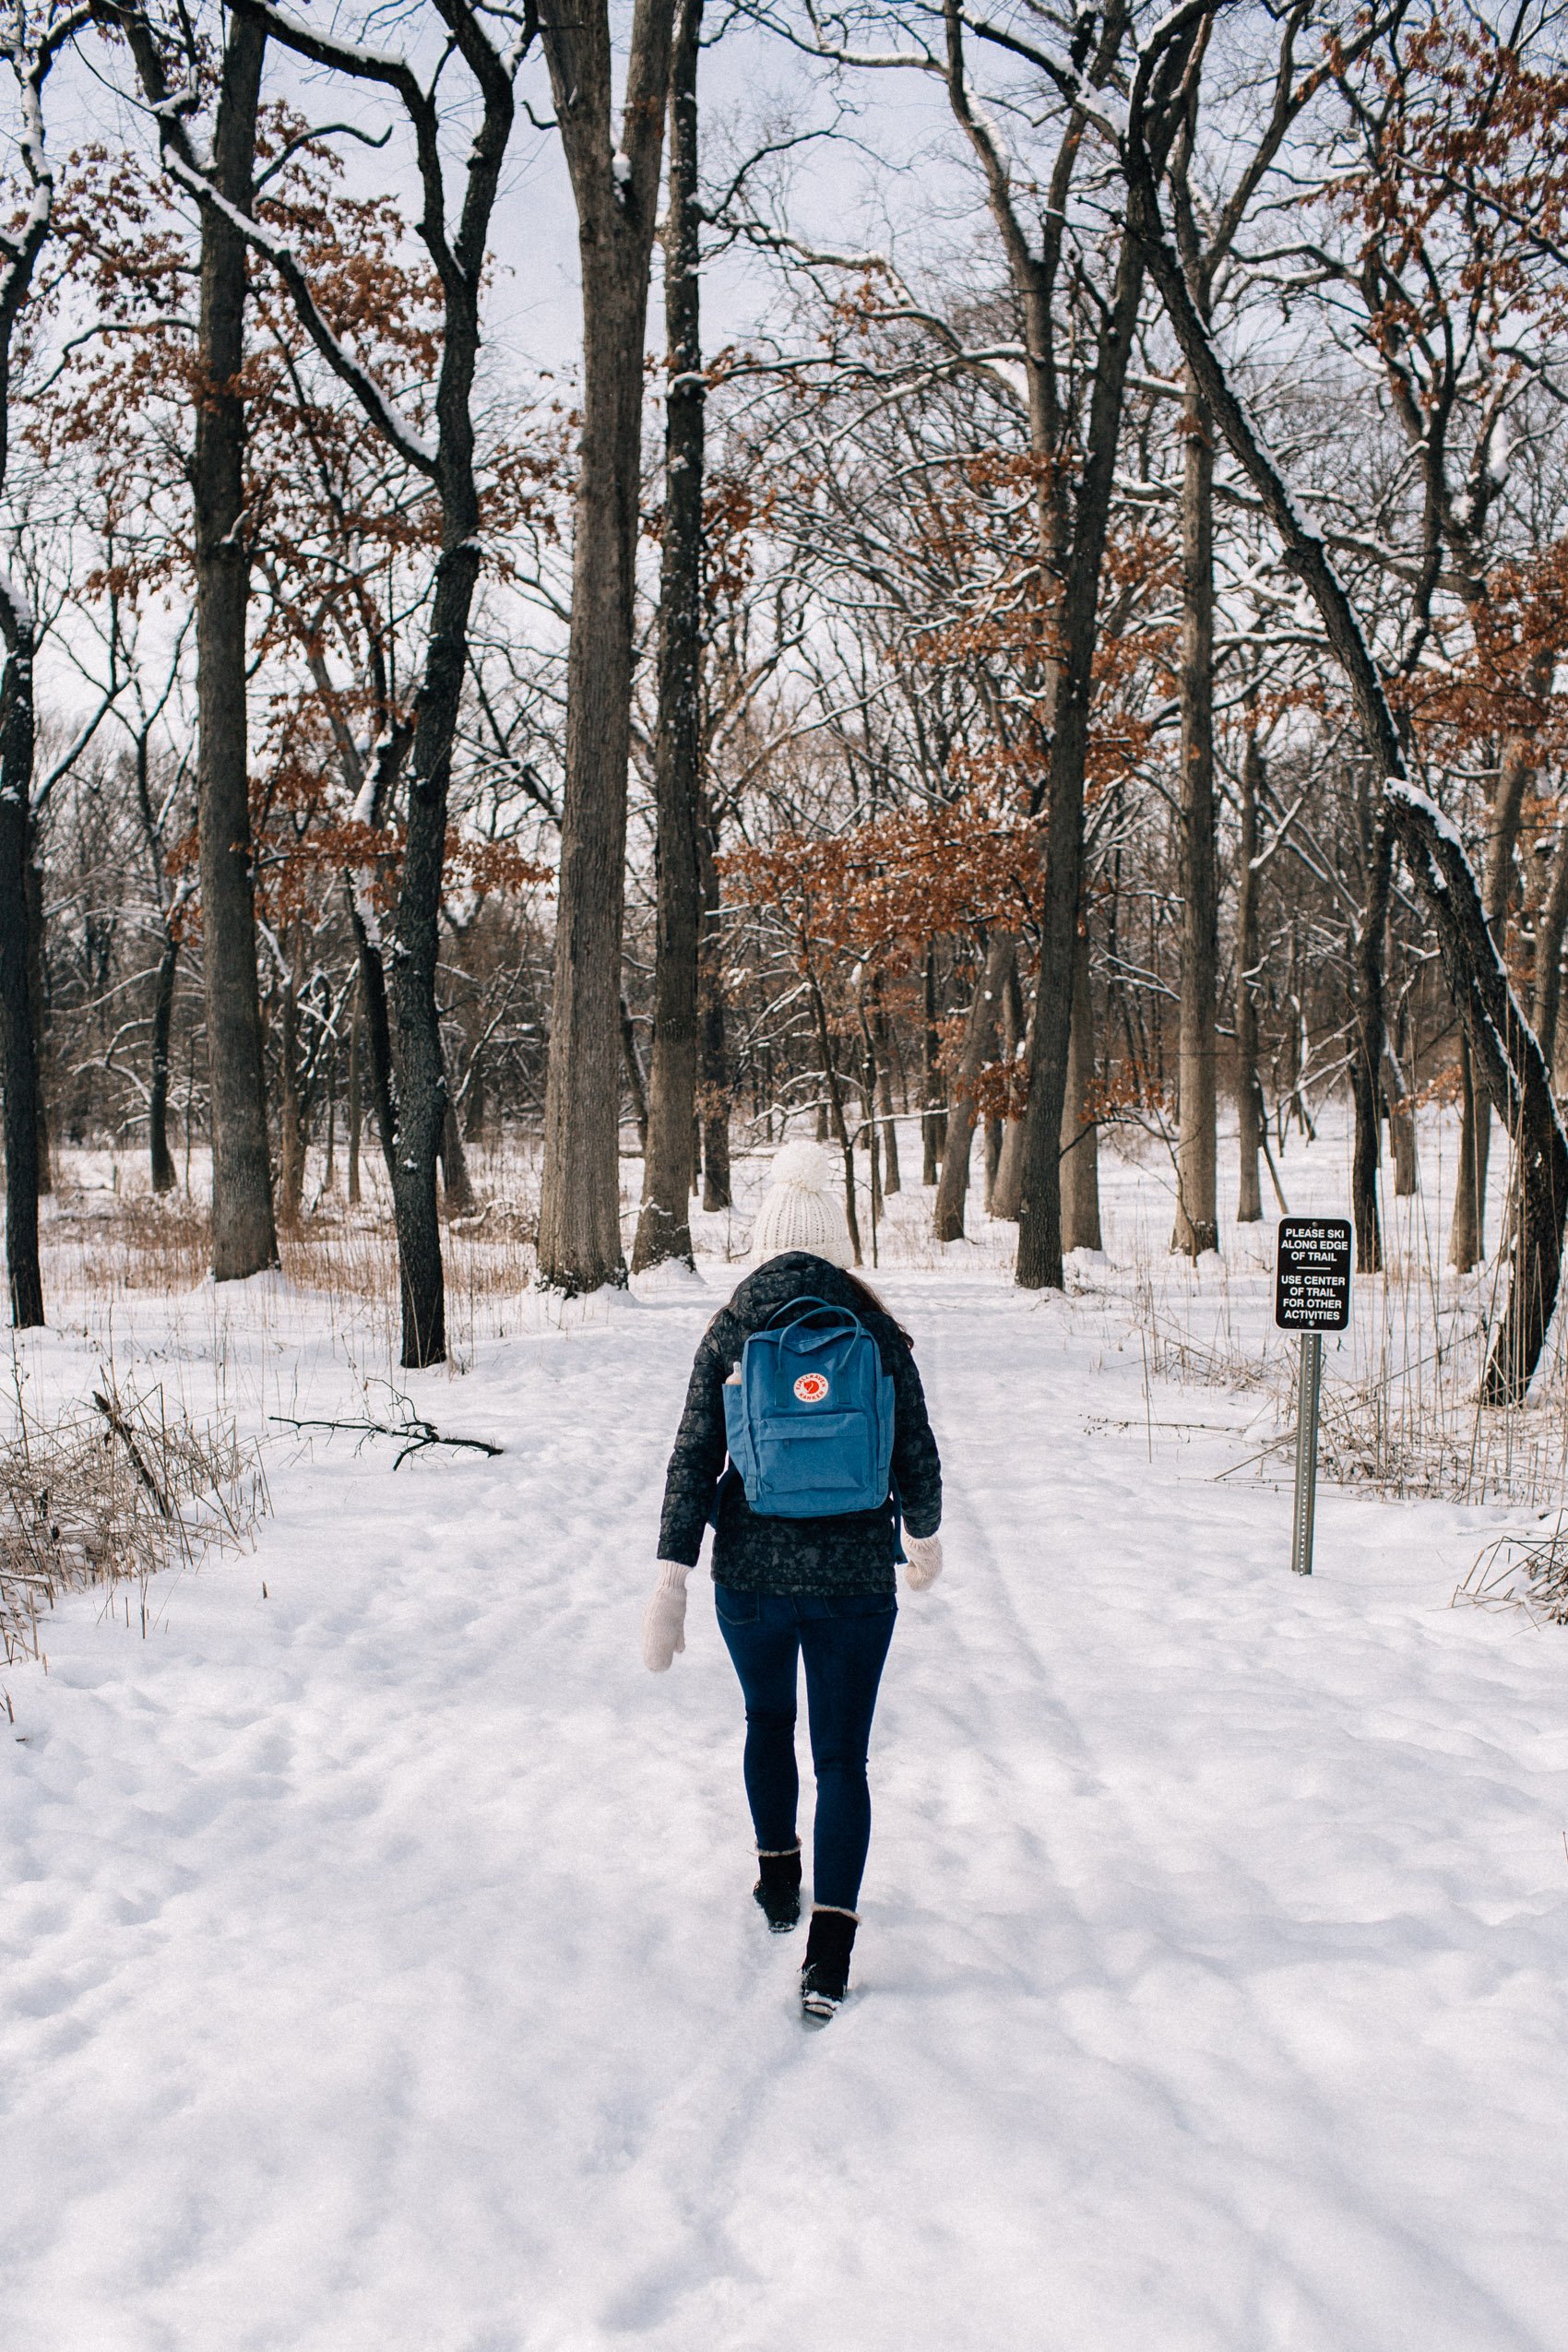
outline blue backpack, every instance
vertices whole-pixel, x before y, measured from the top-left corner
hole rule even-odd
[[[889,1500],[896,1392],[873,1336],[850,1311],[808,1296],[790,1301],[745,1342],[738,1372],[722,1386],[728,1451],[753,1511],[766,1517],[818,1517],[875,1510]],[[774,1329],[784,1314],[795,1319]]]

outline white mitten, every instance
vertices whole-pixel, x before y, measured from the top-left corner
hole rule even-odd
[[[684,1650],[684,1623],[686,1606],[686,1581],[691,1570],[685,1563],[659,1561],[659,1580],[645,1610],[642,1623],[642,1646],[644,1664],[650,1671],[660,1672],[669,1669],[675,1654]]]
[[[925,1538],[915,1537],[906,1532],[903,1537],[903,1545],[906,1555],[905,1577],[909,1589],[919,1592],[926,1590],[941,1574],[943,1566],[943,1552],[940,1536],[934,1533]]]

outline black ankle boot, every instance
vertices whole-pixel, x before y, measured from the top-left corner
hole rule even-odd
[[[754,1898],[765,1914],[770,1930],[777,1934],[790,1931],[799,1923],[801,1910],[802,1859],[799,1846],[788,1852],[761,1852],[758,1856],[760,1876],[754,1889]]]
[[[806,2017],[822,2021],[831,2018],[844,2000],[858,1923],[856,1916],[841,1910],[814,1908],[812,1912],[801,1984],[802,2009]]]

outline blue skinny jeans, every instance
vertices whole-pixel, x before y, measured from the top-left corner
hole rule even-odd
[[[869,1844],[871,1809],[866,1770],[867,1749],[880,1679],[894,1628],[897,1606],[891,1593],[827,1597],[750,1593],[716,1584],[718,1622],[740,1680],[745,1703],[744,1782],[759,1850],[784,1851],[795,1846],[799,1781],[795,1750],[798,1660],[804,1658],[809,1727],[817,1792],[814,1834],[814,1899],[851,1912],[856,1907]]]

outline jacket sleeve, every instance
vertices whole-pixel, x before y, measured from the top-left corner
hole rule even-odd
[[[937,1532],[942,1518],[942,1482],[939,1455],[930,1421],[919,1372],[909,1349],[900,1341],[896,1348],[893,1367],[896,1398],[893,1465],[905,1525],[911,1537],[923,1538]]]
[[[710,1329],[700,1344],[692,1372],[686,1400],[669,1465],[661,1515],[659,1558],[695,1567],[727,1451],[721,1389],[729,1366],[716,1333]]]

